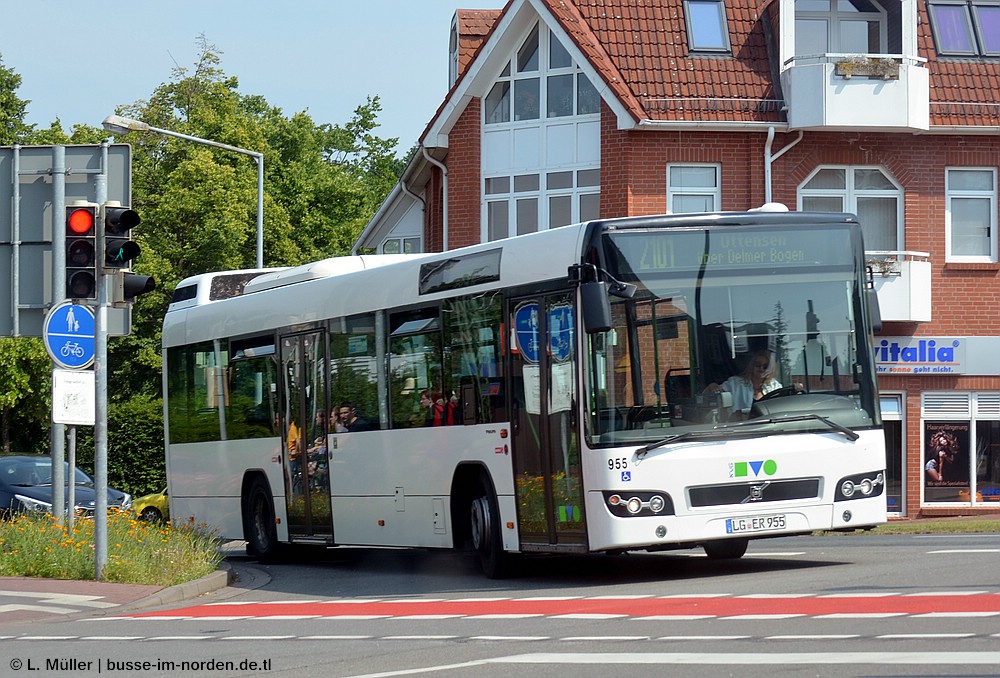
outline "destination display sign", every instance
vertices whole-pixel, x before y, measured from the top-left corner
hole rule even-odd
[[[607,236],[609,260],[616,261],[620,273],[668,272],[691,271],[703,268],[723,269],[803,267],[817,265],[826,267],[853,266],[849,227],[804,226],[793,230],[736,228],[702,231],[665,230],[661,231],[617,232]]]

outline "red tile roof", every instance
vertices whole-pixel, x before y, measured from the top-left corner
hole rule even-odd
[[[638,119],[663,120],[739,120],[780,121],[780,103],[772,85],[767,43],[761,19],[754,0],[728,0],[726,4],[729,33],[733,57],[727,54],[714,55],[691,54],[688,48],[682,0],[573,0],[542,0],[561,22],[600,74],[610,73],[622,77],[621,87],[638,102],[638,111],[623,101]],[[569,30],[565,18],[575,11],[583,25],[570,24],[574,30]],[[592,36],[597,46],[583,45],[577,36]]]
[[[670,121],[734,121],[783,122],[782,101],[778,79],[778,3],[774,0],[725,0],[731,52],[727,54],[692,54],[688,48],[682,0],[540,0],[625,108],[637,120]],[[926,59],[930,78],[931,125],[999,125],[1000,116],[1000,61],[989,59],[936,59],[925,4],[919,6],[918,55]],[[502,11],[458,11],[463,33],[461,73],[502,16],[514,4],[509,2]]]
[[[489,34],[502,10],[468,10],[460,9],[456,12],[459,43],[459,55],[458,74],[464,73],[471,60]]]

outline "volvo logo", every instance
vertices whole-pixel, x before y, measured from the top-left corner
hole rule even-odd
[[[749,495],[740,503],[744,503],[762,501],[765,489],[771,484],[769,480],[765,482],[757,485],[751,485]]]

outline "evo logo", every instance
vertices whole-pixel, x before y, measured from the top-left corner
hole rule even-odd
[[[729,464],[729,477],[733,478],[740,477],[760,477],[761,475],[772,476],[777,472],[777,464],[775,460],[734,462]]]

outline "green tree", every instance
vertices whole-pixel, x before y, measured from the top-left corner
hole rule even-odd
[[[0,145],[12,145],[16,143],[24,143],[33,130],[33,126],[24,123],[29,100],[24,100],[17,96],[17,89],[21,86],[22,80],[21,76],[11,69],[4,66],[1,54],[0,56]]]
[[[48,435],[46,430],[51,411],[51,361],[40,339],[2,337],[0,341],[0,440],[4,454],[48,451]]]
[[[144,221],[132,234],[143,249],[134,270],[155,277],[157,290],[139,297],[133,305],[132,334],[109,341],[109,476],[136,493],[156,489],[162,477],[162,421],[159,415],[161,382],[160,326],[174,288],[185,277],[211,271],[255,267],[256,255],[257,166],[251,157],[194,142],[150,133],[133,132],[115,140],[132,144],[132,204]],[[265,171],[264,210],[264,258],[268,266],[290,266],[348,253],[359,233],[397,181],[406,161],[395,156],[398,139],[381,139],[376,133],[381,105],[377,96],[368,97],[344,124],[318,124],[304,111],[288,116],[261,96],[240,93],[238,78],[226,75],[221,67],[221,52],[202,35],[197,38],[199,52],[192,67],[179,67],[146,99],[120,108],[119,113],[160,128],[264,154]],[[77,124],[67,135],[58,119],[41,131],[23,122],[28,102],[15,96],[22,79],[0,62],[0,144],[23,143],[46,144],[98,143],[108,136],[102,129]],[[88,438],[85,431],[80,438],[80,458],[86,466]],[[7,379],[10,394],[20,390],[25,379]],[[48,386],[38,394],[48,407]],[[0,362],[5,362],[4,346],[0,346]],[[25,402],[10,402],[21,411]]]

